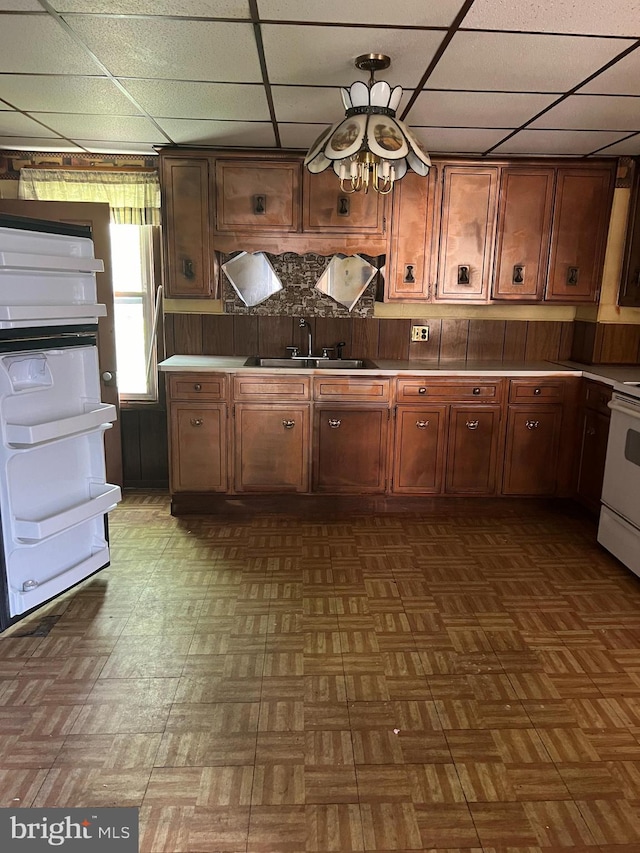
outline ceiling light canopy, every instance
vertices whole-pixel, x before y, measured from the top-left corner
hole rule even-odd
[[[319,173],[331,166],[340,179],[340,186],[345,193],[361,191],[368,192],[370,188],[381,194],[389,194],[395,182],[404,176],[408,167],[423,177],[428,174],[431,164],[429,156],[411,130],[395,116],[402,94],[402,89],[399,85],[392,89],[386,81],[374,81],[374,71],[390,67],[390,57],[380,54],[364,54],[355,59],[356,68],[370,72],[369,82],[356,81],[348,89],[340,88],[346,116],[321,133],[308,152],[304,162],[310,172]]]

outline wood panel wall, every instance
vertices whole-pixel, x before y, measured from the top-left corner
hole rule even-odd
[[[640,325],[628,324],[611,324],[576,321],[571,354],[571,359],[588,364],[640,364]]]
[[[135,408],[130,407],[120,409],[123,460],[124,488],[155,488],[164,489],[168,488],[168,460],[166,410],[156,407]]]

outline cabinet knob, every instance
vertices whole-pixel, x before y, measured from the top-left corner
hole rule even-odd
[[[329,418],[328,420],[328,424],[330,428],[335,429],[339,428],[341,424],[341,419]]]
[[[193,387],[195,391],[199,392],[200,391],[202,390],[202,387],[200,383],[195,383]]]
[[[203,425],[203,419],[201,418],[192,418],[191,417],[190,422],[193,427],[199,427]]]
[[[478,387],[474,387],[472,392],[474,396],[475,395],[480,395],[481,391],[482,390]]]
[[[539,426],[539,421],[537,420],[526,420],[525,425],[528,430],[533,430],[538,428]]]
[[[470,421],[466,421],[466,427],[470,430],[474,430],[478,429],[479,425],[479,421],[477,420],[472,420]]]
[[[537,396],[541,394],[541,389],[537,387],[533,389],[533,394]]]
[[[417,421],[416,422],[416,427],[423,430],[427,428],[430,422],[427,420],[419,420]]]
[[[419,394],[423,395],[427,393],[427,388],[425,387],[419,387],[418,390],[418,394]]]
[[[286,419],[282,421],[283,427],[286,429],[292,429],[295,425],[295,420],[288,420]]]

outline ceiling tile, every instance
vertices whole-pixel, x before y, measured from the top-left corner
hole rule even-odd
[[[36,0],[0,0],[0,11],[34,11],[43,12],[43,6]]]
[[[45,137],[57,138],[58,133],[49,130],[27,116],[15,111],[0,111],[0,135],[5,136],[24,136]]]
[[[124,116],[78,115],[54,113],[38,113],[38,118],[60,134],[72,139],[92,139],[106,141],[111,140],[167,144],[167,139],[146,118],[137,116]]]
[[[497,93],[431,90],[420,93],[405,121],[411,124],[469,127],[518,127],[555,100],[558,96],[522,93]]]
[[[118,18],[79,16],[68,19],[74,30],[112,73],[117,76],[165,79],[237,82],[261,82],[262,78],[252,24],[247,23],[187,21],[163,18]]]
[[[175,0],[52,0],[52,5],[58,12],[127,14],[146,15],[171,15],[183,17],[250,18],[248,0],[190,0],[186,3]]]
[[[640,131],[640,97],[624,97],[589,95],[571,95],[531,124],[531,128],[582,129],[601,129]]]
[[[322,122],[331,125],[345,115],[339,88],[333,87],[272,86],[272,95],[277,121],[304,122]]]
[[[122,79],[121,83],[146,112],[154,116],[178,118],[230,119],[247,120],[269,120],[270,116],[264,88],[260,85],[244,84],[185,82],[162,80],[140,80]]]
[[[539,0],[529,3],[515,3],[511,0],[475,0],[463,22],[463,26],[473,28],[555,33],[633,36],[640,37],[640,0],[627,0],[623,3],[613,3],[608,11],[603,8],[603,0],[580,0],[576,2],[559,2],[555,0]]]
[[[298,124],[285,122],[278,125],[282,146],[288,149],[297,149],[308,150],[326,126],[325,124],[318,124],[302,123]]]
[[[154,146],[148,143],[124,142],[126,143],[105,142],[79,139],[77,143],[90,152],[95,153],[122,154],[146,154],[155,155],[157,152]]]
[[[503,154],[542,155],[581,155],[588,154],[625,136],[626,134],[607,131],[555,130],[534,130],[524,129],[490,153],[497,155]]]
[[[158,123],[176,144],[199,145],[226,146],[270,147],[276,145],[272,125],[266,122],[247,122],[168,119],[159,118]]]
[[[640,156],[640,134],[614,144],[602,151],[602,155],[623,156]]]
[[[368,75],[355,67],[354,60],[360,54],[378,52],[391,56],[391,67],[377,75],[375,79],[386,79],[390,84],[415,88],[442,39],[443,33],[436,31],[407,30],[358,27],[325,27],[264,24],[262,30],[268,74],[271,83],[299,85],[304,84],[323,86],[349,86],[355,80],[367,81]]]
[[[457,153],[461,154],[472,153],[481,153],[485,151],[505,136],[510,131],[502,129],[452,128],[412,127],[416,134],[423,143],[429,153]]]
[[[51,138],[22,137],[0,136],[0,149],[7,150],[45,151],[66,152],[81,152],[80,148],[64,139],[57,139],[52,143]]]
[[[384,0],[325,0],[321,3],[302,3],[298,0],[259,0],[259,12],[261,20],[315,21],[314,22],[375,24],[449,27],[463,4],[463,0],[440,0],[436,3],[426,3],[422,0],[405,0],[400,4],[392,4]]]
[[[563,92],[579,83],[632,43],[619,39],[603,39],[566,36],[503,33],[459,32],[455,36],[428,81],[429,88],[452,89],[466,89],[533,92]]]
[[[621,94],[640,95],[640,49],[636,49],[578,91],[582,93]]]
[[[57,112],[82,113],[86,111],[88,106],[92,113],[134,115],[139,113],[128,98],[122,94],[110,79],[105,77],[56,76],[48,75],[3,75],[0,79],[0,90],[3,98],[22,110],[32,112],[46,111]]]
[[[58,74],[96,74],[98,70],[93,62],[64,31],[52,17],[46,16],[3,15],[0,30],[0,72]]]

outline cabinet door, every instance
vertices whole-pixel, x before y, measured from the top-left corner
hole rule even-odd
[[[514,167],[502,169],[495,270],[492,298],[510,300],[541,300],[543,295],[548,261],[554,179],[554,169],[547,169]]]
[[[576,302],[596,301],[599,293],[609,221],[612,193],[612,171],[605,168],[599,169],[558,168],[551,245],[549,274],[545,299],[550,300]]]
[[[214,294],[214,255],[210,250],[209,233],[210,218],[208,161],[204,159],[181,159],[164,156],[161,160],[161,175],[163,196],[166,285],[166,297],[205,297]]]
[[[376,407],[360,408],[343,405],[330,406],[319,404],[315,409],[314,444],[314,490],[322,492],[341,492],[360,493],[383,492],[386,486],[386,458],[389,412],[387,408]]]
[[[309,405],[305,404],[237,403],[235,407],[235,450],[234,483],[236,492],[308,492]]]
[[[446,492],[452,494],[494,494],[496,485],[497,452],[500,418],[500,409],[499,405],[487,406],[468,406],[452,405],[450,413],[446,477]]]
[[[314,175],[304,169],[303,188],[303,231],[321,233],[333,233],[383,235],[386,223],[385,217],[386,197],[374,192],[365,193],[361,192],[349,194],[341,191],[339,179],[331,168],[322,173]]]
[[[619,305],[629,307],[640,307],[640,162],[636,161],[633,187],[631,197],[625,248],[625,255],[618,301]]]
[[[394,449],[394,461],[392,487],[394,493],[415,493],[436,494],[442,491],[442,484],[445,450],[445,434],[447,415],[447,405],[419,408],[401,406],[397,407],[396,414]]]
[[[489,294],[496,226],[496,211],[498,176],[498,167],[476,167],[453,166],[444,168],[443,193],[437,290],[437,299],[456,301],[487,301]]]
[[[300,177],[301,163],[297,161],[286,161],[266,162],[242,160],[217,160],[216,165],[216,231],[222,233],[239,232],[297,232],[300,227]]]
[[[170,405],[170,470],[171,492],[223,492],[227,490],[227,452],[226,431],[227,425],[226,404],[222,403],[176,403]]]
[[[512,495],[555,495],[557,485],[559,440],[562,417],[562,406],[509,406],[508,412],[504,475],[503,480],[503,494]]]
[[[409,171],[394,187],[391,221],[391,236],[390,257],[386,281],[385,299],[389,301],[428,299],[430,294],[430,284],[435,196],[435,188],[438,184],[436,171],[434,167],[426,178]]]
[[[594,512],[598,512],[600,507],[610,421],[610,417],[606,415],[590,409],[583,410],[581,443],[578,473],[577,492],[581,502]]]

